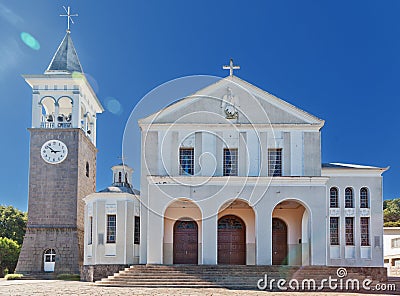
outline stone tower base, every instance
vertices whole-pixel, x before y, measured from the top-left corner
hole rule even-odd
[[[56,253],[55,261],[54,274],[60,274],[64,273],[71,274],[80,274],[79,258],[83,258],[79,254],[78,241],[79,237],[77,228],[67,227],[28,227],[24,239],[23,244],[15,272],[18,273],[27,274],[44,273],[44,252],[49,249],[54,249]]]

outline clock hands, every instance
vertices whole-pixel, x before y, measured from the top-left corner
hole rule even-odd
[[[53,149],[49,146],[45,147],[50,149],[52,153],[56,153],[61,152],[59,150],[55,150]]]

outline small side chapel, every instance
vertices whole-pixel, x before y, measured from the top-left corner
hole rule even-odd
[[[84,249],[85,251],[84,262],[86,278],[93,282],[93,276],[100,274],[106,274],[119,271],[121,266],[125,266],[139,263],[140,231],[140,212],[139,191],[132,187],[132,177],[133,169],[122,163],[112,167],[113,175],[113,180],[112,185],[98,192],[90,194],[84,198],[85,204],[85,228]]]

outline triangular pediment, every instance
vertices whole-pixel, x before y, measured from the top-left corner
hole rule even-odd
[[[140,125],[148,123],[157,124],[179,123],[184,124],[224,124],[228,123],[243,124],[304,124],[323,125],[324,121],[298,108],[251,84],[235,76],[229,76],[221,80],[198,91],[192,95],[180,100],[173,104],[139,121]]]

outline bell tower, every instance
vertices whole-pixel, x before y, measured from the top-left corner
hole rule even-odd
[[[32,123],[30,129],[30,157],[29,182],[28,222],[23,244],[16,270],[17,273],[32,274],[45,272],[64,273],[79,273],[83,262],[84,203],[83,198],[89,194],[95,192],[96,184],[96,126],[97,114],[102,113],[104,110],[91,86],[86,78],[79,60],[68,28],[67,32],[44,74],[36,75],[22,75],[32,89]],[[68,18],[70,18],[69,7]]]

